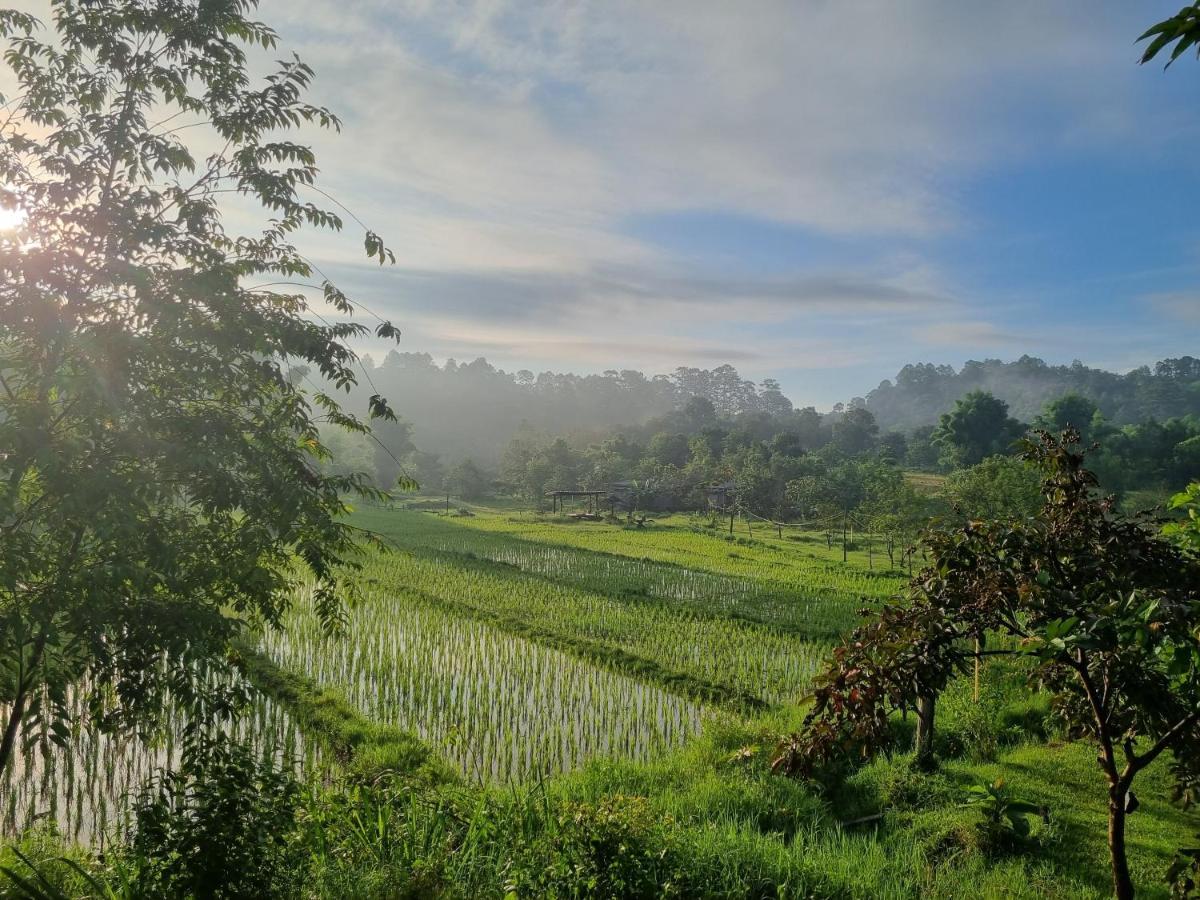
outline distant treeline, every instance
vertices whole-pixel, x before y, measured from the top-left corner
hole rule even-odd
[[[1005,402],[1014,418],[1031,422],[1048,402],[1067,393],[1079,394],[1093,401],[1106,421],[1115,425],[1135,424],[1150,419],[1163,420],[1191,415],[1200,415],[1200,360],[1189,356],[1160,361],[1152,368],[1144,365],[1124,375],[1089,367],[1077,361],[1069,365],[1049,365],[1036,357],[1024,356],[1010,364],[999,360],[969,361],[959,371],[950,366],[925,363],[905,365],[893,381],[885,380],[861,401],[874,415],[881,428],[906,431],[936,422],[962,395],[978,390],[989,392]]]
[[[970,362],[960,370],[928,365],[906,366],[895,381],[822,414],[812,407],[794,408],[774,381],[750,382],[729,365],[710,370],[687,368],[652,377],[630,370],[593,375],[506,373],[483,361],[437,365],[429,355],[390,353],[379,366],[367,361],[359,390],[383,393],[405,418],[399,423],[378,423],[374,440],[330,429],[327,435],[338,469],[374,472],[381,487],[391,486],[403,471],[429,490],[443,490],[467,499],[498,493],[539,501],[546,489],[602,488],[616,481],[637,481],[650,508],[694,508],[704,505],[706,488],[716,482],[737,482],[742,503],[755,514],[784,517],[847,506],[844,488],[815,505],[812,500],[835,480],[861,480],[868,470],[840,468],[846,463],[945,473],[966,471],[995,456],[1011,455],[1015,442],[1031,428],[1076,427],[1085,441],[1103,446],[1092,462],[1107,489],[1119,494],[1172,491],[1200,474],[1200,361],[1186,356],[1121,376],[1077,365],[1054,367],[1026,356],[1014,363]],[[880,484],[881,470],[872,467],[870,478]]]
[[[438,454],[445,462],[470,458],[486,466],[497,463],[507,443],[521,426],[555,434],[591,433],[600,436],[616,426],[635,425],[682,407],[693,395],[708,398],[721,416],[760,411],[775,415],[793,409],[776,382],[768,379],[759,384],[742,378],[734,367],[725,365],[709,370],[679,367],[669,375],[648,376],[637,370],[610,370],[596,376],[522,370],[510,373],[496,368],[481,358],[469,363],[448,362],[439,366],[429,354],[391,352],[379,363],[364,359],[367,377],[360,386],[363,393],[379,393],[388,398],[399,414],[414,427],[415,440],[422,450]]]

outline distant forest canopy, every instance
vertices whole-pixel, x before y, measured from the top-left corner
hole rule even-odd
[[[1038,500],[1037,483],[1012,456],[1017,440],[1031,428],[1076,428],[1085,443],[1098,442],[1103,450],[1090,459],[1105,488],[1136,503],[1153,502],[1200,476],[1200,360],[1184,357],[1119,375],[1078,365],[1053,367],[1027,356],[1013,363],[969,363],[959,372],[948,366],[912,365],[874,391],[823,414],[810,406],[796,410],[775,381],[750,382],[728,365],[709,370],[685,368],[652,377],[630,370],[593,375],[506,373],[483,361],[437,365],[429,355],[390,353],[379,366],[366,359],[359,391],[381,392],[403,413],[403,421],[376,423],[372,438],[331,429],[324,433],[333,457],[326,465],[342,473],[371,471],[380,487],[391,488],[403,474],[425,488],[470,500],[501,493],[541,504],[546,490],[584,488],[601,491],[616,482],[635,482],[645,508],[703,509],[710,485],[731,482],[746,512],[782,519],[863,507],[893,516],[903,507],[915,522],[930,513],[901,481],[901,469],[952,474],[947,501],[975,510],[1032,508]]]
[[[797,412],[776,381],[767,378],[758,384],[742,377],[731,364],[710,369],[680,367],[670,374],[647,375],[631,369],[588,375],[502,371],[481,358],[467,364],[450,360],[439,366],[429,354],[392,352],[377,365],[369,356],[363,360],[370,381],[364,379],[360,391],[383,394],[412,427],[412,439],[419,448],[449,464],[469,458],[484,466],[495,466],[511,438],[522,428],[556,435],[601,436],[620,426],[639,426],[681,408],[696,395],[710,400],[718,417],[729,419],[755,412],[781,419]],[[961,368],[923,363],[904,366],[893,381],[886,380],[863,398],[852,398],[822,416],[809,406],[803,410],[803,426],[811,428],[819,415],[827,430],[846,408],[868,408],[881,432],[898,431],[908,434],[923,426],[932,426],[967,393],[982,389],[1006,403],[1013,418],[1031,423],[1047,403],[1066,394],[1079,394],[1094,402],[1105,422],[1114,426],[1200,415],[1200,359],[1184,356],[1119,374],[1075,363],[1058,367],[1025,355],[1011,364],[997,360],[969,361]]]
[[[449,463],[469,458],[486,465],[496,464],[509,440],[522,426],[551,434],[606,433],[616,426],[637,425],[682,407],[693,395],[710,399],[719,415],[729,418],[748,411],[780,415],[792,411],[792,403],[781,393],[778,383],[767,378],[760,385],[741,377],[735,368],[726,364],[711,370],[680,367],[671,374],[649,376],[634,370],[609,370],[602,374],[582,375],[522,370],[510,374],[494,367],[482,358],[466,364],[450,360],[439,366],[429,354],[391,352],[379,364],[363,359],[371,381],[359,387],[388,397],[404,420],[413,425],[415,441],[423,451],[436,453]]]
[[[1149,419],[1163,420],[1190,415],[1200,415],[1200,360],[1190,356],[1160,361],[1152,368],[1144,365],[1124,375],[1089,367],[1075,360],[1071,365],[1049,365],[1036,357],[1024,356],[1010,364],[999,360],[969,361],[957,372],[952,366],[924,363],[904,366],[893,381],[885,380],[865,397],[865,403],[882,429],[909,430],[934,423],[964,395],[977,389],[991,393],[1008,404],[1010,414],[1022,421],[1032,421],[1049,401],[1066,394],[1079,394],[1093,401],[1106,421],[1114,425],[1136,424]]]

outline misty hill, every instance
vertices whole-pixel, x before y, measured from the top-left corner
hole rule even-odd
[[[448,461],[470,458],[487,465],[495,463],[514,434],[523,426],[553,434],[584,433],[606,434],[616,426],[637,425],[681,407],[694,395],[709,398],[720,415],[731,417],[750,411],[785,413],[793,407],[770,378],[758,385],[743,378],[728,364],[709,370],[679,367],[669,375],[648,376],[637,370],[610,370],[595,376],[522,370],[511,374],[496,368],[483,359],[461,364],[451,360],[440,366],[428,354],[390,352],[379,365],[364,359],[369,382],[359,386],[385,395],[407,423],[412,423],[415,445]]]
[[[733,366],[723,365],[710,370],[682,367],[669,374],[648,375],[631,369],[591,375],[529,371],[505,372],[481,358],[469,363],[437,364],[429,354],[390,352],[378,365],[367,357],[362,391],[383,393],[412,427],[412,440],[423,451],[440,455],[447,462],[470,458],[484,465],[494,465],[511,438],[523,427],[550,434],[606,435],[616,426],[637,426],[681,408],[695,395],[708,398],[720,416],[730,419],[746,413],[765,413],[773,417],[789,414],[794,406],[771,378],[757,384],[742,377]],[[961,368],[924,363],[905,366],[892,381],[885,381],[865,397],[849,400],[849,407],[866,406],[874,415],[881,430],[905,431],[933,423],[967,392],[978,389],[991,392],[1009,404],[1011,414],[1021,421],[1032,421],[1047,402],[1072,391],[1095,401],[1106,420],[1116,425],[1200,414],[1200,360],[1190,357],[1164,360],[1123,375],[1082,365],[1054,366],[1026,355],[1009,364],[998,360],[970,361]]]
[[[892,381],[885,380],[864,399],[882,429],[906,431],[936,422],[939,415],[950,409],[958,398],[973,390],[984,390],[1007,402],[1011,414],[1021,421],[1031,421],[1047,402],[1068,393],[1076,393],[1093,400],[1106,420],[1115,425],[1139,423],[1151,418],[1162,421],[1174,417],[1200,414],[1200,360],[1189,356],[1160,361],[1152,368],[1144,365],[1124,375],[1086,366],[1077,361],[1069,365],[1053,366],[1036,357],[1024,356],[1010,364],[994,359],[967,362],[959,371],[948,365],[918,364],[905,366]]]

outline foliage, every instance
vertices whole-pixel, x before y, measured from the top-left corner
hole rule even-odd
[[[1008,415],[1008,407],[1005,402],[986,392],[977,390],[968,393],[957,401],[953,410],[942,415],[932,439],[942,449],[942,463],[947,466],[976,465],[989,456],[1006,453],[1023,431],[1023,426]]]
[[[303,99],[313,71],[294,58],[255,83],[246,47],[274,48],[275,32],[248,17],[252,0],[163,4],[124,0],[96,4],[56,0],[53,35],[43,38],[35,18],[13,10],[0,12],[0,33],[10,42],[5,58],[18,83],[0,143],[0,203],[26,214],[20,228],[0,236],[0,690],[5,725],[0,741],[0,769],[9,764],[23,721],[44,725],[66,742],[67,685],[90,676],[89,719],[106,728],[143,720],[167,700],[194,705],[204,719],[222,716],[236,700],[223,681],[195,678],[221,662],[225,642],[245,618],[278,623],[297,557],[318,580],[318,608],[325,624],[335,626],[339,604],[335,570],[358,546],[343,520],[343,493],[372,493],[366,475],[321,473],[323,423],[365,434],[369,421],[344,411],[330,392],[355,385],[354,356],[344,342],[368,331],[348,318],[356,308],[291,242],[304,226],[340,229],[341,218],[306,199],[318,171],[310,148],[286,139],[287,131],[305,123],[336,129],[335,115]],[[272,216],[260,235],[228,233],[217,198],[234,191]],[[309,367],[334,387],[307,395],[290,378],[292,365]],[[336,308],[344,320],[331,324],[311,315],[310,293]],[[364,404],[369,419],[394,418],[385,401],[375,393]],[[365,233],[366,254],[382,262],[393,259],[376,234]],[[179,136],[207,134],[194,145],[222,148],[201,160]],[[375,334],[395,338],[395,327],[382,321]],[[286,294],[271,286],[299,285]]]
[[[1097,404],[1089,398],[1075,392],[1070,392],[1048,402],[1034,422],[1035,427],[1048,431],[1057,433],[1070,428],[1076,429],[1083,443],[1090,441],[1094,424],[1103,424]]]
[[[876,618],[859,627],[835,653],[829,671],[818,679],[814,705],[803,730],[786,742],[775,762],[778,769],[804,772],[856,745],[868,753],[888,744],[891,710],[912,708],[920,699],[935,696],[973,657],[972,639],[1003,635],[995,652],[1008,653],[1004,640],[1013,641],[1036,662],[1037,677],[1051,691],[1068,726],[1098,743],[1108,797],[1114,886],[1119,896],[1131,895],[1124,842],[1125,817],[1138,806],[1130,790],[1137,775],[1168,749],[1174,753],[1177,781],[1183,788],[1194,784],[1200,765],[1200,612],[1200,563],[1148,529],[1145,522],[1117,517],[1111,500],[1094,497],[1095,481],[1074,445],[1078,435],[1069,431],[1057,439],[1044,432],[1024,452],[1045,471],[1044,508],[1036,520],[1021,522],[971,522],[957,531],[933,532],[926,539],[932,562],[915,580],[906,602],[885,604]]]
[[[1174,495],[1170,502],[1170,508],[1184,513],[1186,517],[1183,521],[1174,521],[1166,523],[1163,528],[1164,533],[1178,541],[1182,545],[1200,554],[1200,481],[1189,484],[1185,490]]]
[[[665,822],[655,815],[644,798],[615,795],[596,802],[568,805],[557,814],[556,828],[547,830],[545,843],[539,841],[518,853],[509,876],[509,888],[519,896],[554,896],[562,894],[591,897],[651,898],[681,896],[678,884],[672,884],[671,875],[683,868],[680,847],[669,820]]]
[[[296,817],[300,804],[300,787],[288,769],[289,763],[257,758],[244,746],[202,736],[185,747],[179,768],[166,771],[143,790],[135,802],[133,831],[124,855],[124,866],[135,872],[136,894],[148,898],[196,896],[220,898],[256,898],[281,895],[295,889],[288,882],[300,865]]]
[[[16,833],[42,825],[52,825],[64,839],[85,845],[104,844],[112,830],[123,824],[130,795],[159,769],[177,762],[180,751],[203,724],[190,721],[186,710],[167,715],[158,729],[148,736],[113,735],[86,725],[87,696],[93,688],[86,683],[72,687],[67,708],[76,724],[69,743],[62,747],[40,732],[0,778],[0,833]],[[282,706],[256,695],[233,720],[216,725],[224,735],[260,754],[278,753],[315,772],[324,765],[320,743],[309,739],[314,735]]]
[[[860,454],[870,449],[874,444],[879,430],[874,416],[867,408],[851,408],[834,422],[832,428],[833,443],[843,452],[852,455]]]
[[[488,495],[490,488],[489,480],[485,473],[470,459],[466,459],[451,467],[446,474],[444,482],[445,488],[451,495],[468,500],[478,500]]]
[[[998,846],[1017,840],[1025,839],[1030,835],[1031,825],[1028,816],[1041,811],[1036,804],[1017,799],[1001,777],[991,782],[979,782],[968,787],[966,805],[978,810],[981,818],[980,829],[987,845]]]
[[[1014,456],[992,456],[973,466],[953,472],[946,479],[944,490],[947,500],[968,519],[1006,519],[1016,517],[1022,518],[1035,514],[1041,504],[1041,484],[1038,471],[1023,460]]]
[[[1190,48],[1200,43],[1200,3],[1194,3],[1184,7],[1175,15],[1152,26],[1138,38],[1139,42],[1148,39],[1152,39],[1146,48],[1141,59],[1142,64],[1150,61],[1171,44],[1175,45],[1166,64],[1167,67]]]
[[[364,676],[368,685],[396,684],[425,639],[404,611],[412,603],[369,558],[357,578],[379,580],[364,596],[364,626],[325,644],[324,659],[282,670],[258,654],[242,659],[255,684],[303,726],[309,744],[325,748],[317,766],[308,766],[293,838],[299,860],[291,882],[304,897],[504,897],[517,881],[546,884],[559,896],[598,896],[596,873],[611,873],[634,891],[651,865],[661,882],[685,896],[1021,898],[1105,896],[1104,797],[1086,790],[1095,774],[1095,750],[1079,741],[1044,742],[1045,696],[1031,692],[1021,672],[1035,660],[990,659],[979,704],[972,702],[970,678],[954,682],[938,704],[941,769],[926,775],[906,753],[877,759],[821,794],[803,781],[769,775],[771,738],[797,725],[804,712],[788,704],[748,718],[706,714],[702,730],[676,749],[627,759],[619,720],[654,719],[628,700],[647,688],[640,676],[629,678],[610,727],[594,734],[609,750],[563,775],[489,787],[427,777],[438,765],[439,734],[416,735],[386,724],[378,688],[332,687],[331,670],[369,647],[367,638],[389,628],[411,636],[407,652]],[[468,521],[365,506],[351,522],[382,532],[425,561],[414,569],[397,554],[381,558],[402,585],[447,569],[487,583],[472,599],[520,613],[517,590],[532,580],[554,583],[565,603],[589,603],[595,593],[637,609],[638,603],[740,623],[739,611],[793,626],[792,643],[807,644],[806,623],[821,632],[860,603],[859,596],[887,597],[901,580],[867,570],[865,554],[835,564],[823,540],[725,539],[678,516],[641,530],[483,511]],[[1169,760],[1162,758],[1140,777],[1141,808],[1131,824],[1130,865],[1139,886],[1153,887],[1193,830],[1194,820],[1168,804]],[[978,830],[979,813],[962,805],[963,786],[1003,776],[1015,797],[1052,809],[1052,827],[1038,829],[1038,838],[993,854]],[[31,862],[68,896],[108,896],[56,858],[64,849],[34,830],[17,845]],[[73,853],[89,874],[119,891],[119,835],[98,860],[81,849]],[[512,742],[522,750],[541,729],[578,728],[587,718],[544,718]],[[477,745],[459,713],[459,733],[444,752],[487,756]],[[512,642],[517,663],[542,650],[520,636]],[[527,698],[528,683],[510,680],[495,696]],[[27,877],[31,870],[0,846],[0,863]],[[464,667],[463,654],[444,642],[439,649],[450,666]],[[613,645],[634,650],[635,630],[612,633]],[[555,656],[558,669],[578,663],[573,650]],[[24,895],[0,875],[0,893]],[[861,825],[837,824],[883,813],[883,817]],[[553,710],[563,695],[553,695],[538,706]],[[721,632],[708,643],[719,653]],[[450,619],[469,616],[447,608]]]
[[[966,393],[978,389],[992,394],[1009,404],[1011,414],[1023,421],[1031,421],[1045,410],[1046,405],[1067,394],[1081,395],[1096,403],[1105,421],[1121,426],[1142,422],[1148,418],[1163,419],[1200,414],[1200,359],[1188,356],[1168,359],[1121,374],[1089,367],[1077,362],[1067,365],[1050,365],[1037,357],[1024,356],[1009,362],[994,359],[969,361],[960,368],[924,363],[904,366],[894,379],[884,381],[866,396],[867,407],[875,416],[881,428],[909,430],[933,423]],[[1075,421],[1074,426],[1082,428],[1088,423]]]

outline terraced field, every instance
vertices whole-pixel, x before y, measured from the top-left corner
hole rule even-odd
[[[897,589],[899,577],[833,562],[796,546],[732,542],[682,523],[638,529],[595,523],[576,525],[497,514],[452,518],[411,511],[369,508],[356,513],[351,522],[384,537],[385,548],[367,547],[355,578],[361,595],[338,635],[321,630],[307,587],[297,592],[283,630],[260,635],[260,649],[282,678],[301,677],[309,690],[326,692],[368,723],[398,727],[417,736],[470,781],[493,783],[526,782],[573,769],[598,755],[643,760],[690,740],[709,717],[738,715],[800,700],[834,636],[852,623],[865,598],[879,598]],[[13,834],[43,816],[76,841],[98,842],[127,806],[126,795],[157,767],[177,760],[178,728],[171,727],[150,743],[84,735],[65,754],[44,739],[7,775],[0,812],[0,831]],[[237,727],[239,735],[266,751],[311,767],[328,734],[302,734],[287,705],[264,696]]]

